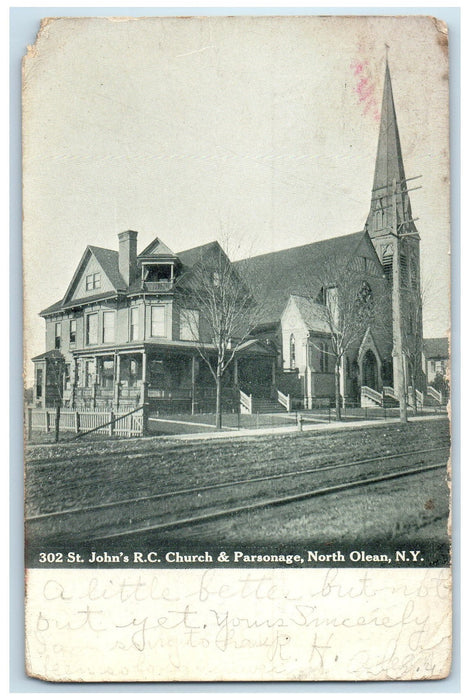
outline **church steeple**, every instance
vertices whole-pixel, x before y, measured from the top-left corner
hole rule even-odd
[[[397,216],[396,223],[402,233],[409,233],[416,232],[416,228],[412,220],[411,206],[407,190],[403,160],[393,95],[389,66],[386,60],[380,127],[370,210],[366,223],[366,227],[372,239],[386,235],[395,223],[392,207],[392,196],[393,182],[396,181],[397,193],[396,202]]]

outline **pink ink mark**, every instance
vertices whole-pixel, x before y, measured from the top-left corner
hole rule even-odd
[[[354,74],[358,79],[354,88],[355,93],[358,94],[359,102],[364,104],[363,112],[364,116],[371,113],[375,121],[380,121],[380,116],[378,103],[375,97],[375,85],[371,78],[368,61],[353,61],[350,66]]]

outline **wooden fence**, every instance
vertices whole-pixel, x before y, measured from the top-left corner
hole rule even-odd
[[[28,438],[31,438],[32,432],[41,432],[48,433],[56,431],[56,438],[60,432],[67,431],[76,433],[77,437],[90,432],[94,432],[111,436],[128,437],[139,437],[145,433],[144,407],[141,406],[130,411],[123,409],[116,411],[85,409],[76,410],[63,408],[59,411],[55,409],[43,409],[27,407],[25,415]]]

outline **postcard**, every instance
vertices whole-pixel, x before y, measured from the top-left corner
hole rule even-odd
[[[45,18],[23,62],[23,95],[26,654],[27,674],[49,681],[385,681],[442,679],[449,674],[452,659],[451,492],[449,392],[450,376],[450,270],[448,40],[445,22],[426,16],[196,16],[188,17]]]

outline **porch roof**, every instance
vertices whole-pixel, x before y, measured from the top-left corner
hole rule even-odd
[[[32,359],[33,362],[38,361],[50,359],[55,359],[59,360],[64,358],[61,352],[57,349],[52,349],[34,357]]]
[[[111,355],[115,353],[119,353],[126,354],[134,352],[150,352],[153,350],[167,350],[170,352],[176,352],[192,354],[200,348],[206,349],[215,353],[218,350],[214,344],[206,343],[205,344],[192,341],[172,340],[155,338],[151,341],[128,343],[106,346],[107,347],[100,346],[77,349],[72,351],[73,355],[77,357],[86,355],[91,356],[102,355]],[[247,339],[235,350],[236,354],[274,357],[278,354],[272,347],[264,344],[256,339]]]

